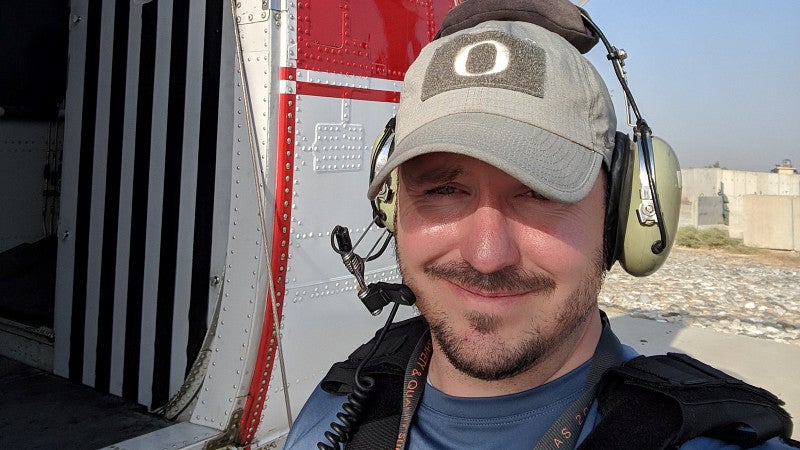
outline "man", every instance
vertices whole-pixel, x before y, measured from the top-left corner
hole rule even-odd
[[[539,26],[519,21],[487,21],[438,39],[426,47],[407,72],[398,112],[394,152],[369,187],[370,199],[378,195],[391,171],[398,170],[397,207],[394,229],[398,261],[404,282],[416,295],[418,309],[429,325],[432,348],[420,347],[410,359],[406,388],[399,432],[396,447],[412,449],[529,449],[538,445],[571,448],[583,442],[601,418],[594,392],[592,365],[600,348],[618,362],[635,357],[632,348],[619,346],[598,310],[597,298],[605,272],[604,231],[608,174],[615,142],[616,122],[609,92],[597,72],[566,39]],[[314,448],[341,410],[344,398],[316,389],[288,436],[287,448]],[[723,442],[704,437],[690,440],[683,448],[723,448]],[[776,449],[784,445],[777,437],[763,446]],[[596,448],[611,448],[595,439]]]

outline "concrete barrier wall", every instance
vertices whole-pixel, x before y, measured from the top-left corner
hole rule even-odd
[[[800,251],[800,196],[798,196],[793,198],[792,206],[793,210],[792,214],[794,241],[794,245],[793,250]]]
[[[681,170],[682,182],[682,197],[684,201],[694,202],[696,198],[702,196],[707,197],[716,196],[718,193],[723,169],[713,168],[691,168]]]
[[[737,171],[715,168],[690,168],[682,170],[683,189],[682,194],[683,208],[690,208],[692,225],[696,226],[704,224],[703,213],[704,207],[698,208],[699,197],[719,197],[719,191],[724,192],[728,199],[729,215],[728,231],[730,237],[745,240],[746,229],[750,230],[748,239],[755,245],[759,242],[764,242],[765,248],[775,248],[765,244],[775,245],[769,237],[759,238],[753,236],[759,232],[757,227],[749,222],[754,221],[791,221],[793,233],[798,233],[797,227],[800,222],[798,206],[782,211],[770,211],[768,207],[760,209],[757,217],[752,217],[753,212],[745,211],[745,196],[785,196],[789,198],[800,196],[800,174],[785,174]],[[792,235],[792,246],[800,245],[800,237]],[[782,249],[789,241],[785,239],[779,241]],[[787,211],[795,211],[793,216],[786,216]],[[761,233],[774,233],[765,229]],[[703,202],[714,202],[711,200],[703,200]]]
[[[744,196],[737,196],[733,197],[729,197],[730,221],[729,219],[729,237],[737,239],[743,239],[744,231],[747,221],[747,217],[744,211]]]
[[[783,174],[760,172],[752,172],[728,170],[719,168],[688,168],[681,170],[683,183],[683,199],[690,201],[699,196],[717,196],[721,189],[728,197],[747,195],[777,195],[800,196],[800,174]]]
[[[800,212],[797,211],[800,206],[800,197],[796,196],[761,195],[747,195],[743,197],[743,211],[746,218],[743,236],[743,242],[746,246],[783,250],[800,250],[800,243],[797,239],[800,234]]]

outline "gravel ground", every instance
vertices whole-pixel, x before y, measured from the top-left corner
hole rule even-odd
[[[636,278],[629,275],[617,264],[610,270],[599,298],[601,308],[637,317],[666,322],[680,321],[688,325],[800,345],[800,259],[793,252],[768,252],[755,255],[740,255],[704,250],[674,248],[666,263],[650,277]]]

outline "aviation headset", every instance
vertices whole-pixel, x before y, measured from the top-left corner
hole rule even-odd
[[[576,46],[590,49],[599,38],[604,44],[626,96],[629,113],[632,109],[637,120],[633,126],[633,138],[622,132],[616,132],[611,167],[607,167],[609,184],[607,194],[605,225],[605,265],[608,270],[617,259],[628,273],[635,276],[646,276],[656,271],[666,259],[673,244],[678,224],[681,196],[681,179],[679,163],[673,150],[663,139],[652,137],[650,128],[641,116],[625,79],[624,64],[625,52],[610,45],[601,31],[584,10],[569,3],[580,12],[580,17],[587,29],[597,37],[592,43],[578,42],[574,36],[563,36]],[[483,9],[483,15],[466,10],[466,5],[479,8],[486,7],[477,0],[470,0],[452,9],[448,16],[462,6],[461,22],[451,26],[448,34],[489,20],[524,20],[549,28],[541,19],[541,11],[524,11],[520,19],[520,10],[514,9],[511,18],[507,10]],[[395,233],[396,199],[398,184],[397,170],[394,170],[384,183],[380,192],[371,202],[375,224]],[[370,183],[393,151],[395,122],[393,117],[372,145]],[[538,3],[525,1],[529,5]],[[442,35],[441,30],[436,38]]]

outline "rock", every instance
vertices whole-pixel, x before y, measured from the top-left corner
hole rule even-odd
[[[688,325],[782,341],[800,346],[800,331],[796,324],[800,324],[800,271],[794,266],[779,267],[766,265],[752,257],[727,255],[723,253],[705,252],[676,248],[659,271],[648,277],[637,278],[629,276],[617,265],[609,272],[599,298],[603,307],[620,310],[632,316],[662,321],[682,321]]]

